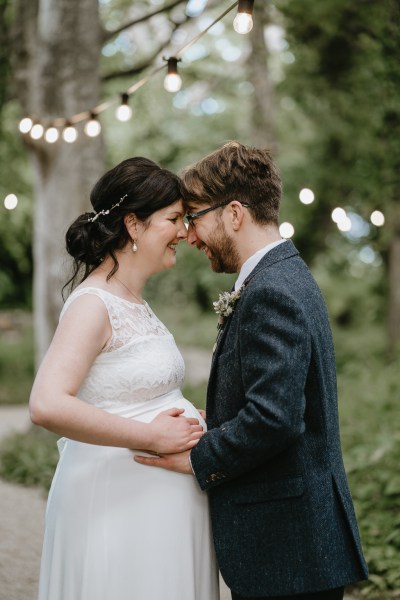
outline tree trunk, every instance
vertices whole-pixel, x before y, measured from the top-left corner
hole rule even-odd
[[[14,35],[14,67],[16,91],[25,113],[37,116],[42,124],[57,117],[68,117],[89,110],[98,104],[100,87],[99,64],[102,36],[98,8],[98,0],[17,0]],[[90,138],[85,135],[81,124],[76,143],[69,144],[60,139],[54,144],[32,140],[27,136],[34,173],[35,208],[34,213],[34,318],[37,360],[40,361],[48,346],[57,323],[62,304],[61,287],[67,278],[65,244],[65,232],[71,222],[81,213],[89,208],[88,195],[91,187],[103,170],[103,145],[100,137]]]
[[[276,138],[274,126],[273,87],[268,66],[268,56],[269,52],[265,40],[264,31],[269,19],[266,7],[260,7],[254,19],[253,29],[251,35],[252,51],[248,61],[249,75],[249,81],[253,84],[254,88],[253,103],[251,125],[251,135],[252,145],[261,148],[269,148],[276,157],[277,149]]]
[[[388,326],[389,349],[392,354],[398,348],[400,343],[400,210],[398,209],[393,211],[392,217],[393,219],[393,237],[389,245],[389,262],[388,267],[389,287]]]

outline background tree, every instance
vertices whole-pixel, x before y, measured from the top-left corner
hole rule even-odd
[[[306,0],[300,4],[295,2],[278,2],[285,17],[286,36],[295,60],[287,69],[286,78],[281,85],[281,92],[290,96],[296,106],[294,124],[296,129],[290,133],[303,138],[304,156],[295,167],[296,175],[308,180],[316,192],[318,201],[308,213],[307,223],[297,232],[297,242],[311,258],[330,244],[331,212],[339,204],[364,220],[363,231],[356,232],[357,226],[347,236],[349,248],[347,266],[354,256],[353,246],[370,248],[384,258],[385,272],[382,278],[382,293],[385,293],[385,279],[389,285],[387,309],[389,346],[393,349],[400,340],[400,262],[399,213],[400,185],[400,68],[398,58],[400,54],[400,6],[396,0],[384,0],[378,3],[361,0],[343,0],[319,3]],[[378,208],[386,214],[386,226],[382,232],[368,224],[370,213]],[[296,180],[292,177],[288,177],[289,186]]]
[[[100,90],[99,62],[102,34],[98,13],[97,0],[51,0],[45,3],[38,0],[16,0],[12,41],[14,86],[24,113],[38,116],[42,122],[61,115],[73,115],[98,103]],[[102,171],[103,163],[102,145],[100,139],[92,140],[90,144],[80,136],[74,145],[60,144],[53,146],[44,142],[34,142],[28,148],[33,167],[35,199],[33,247],[35,268],[34,287],[34,316],[38,357],[42,356],[47,347],[59,314],[61,275],[63,259],[63,237],[67,226],[76,216],[87,208],[88,191],[94,180]]]
[[[101,25],[98,0],[51,0],[47,2],[39,0],[16,0],[13,6],[14,14],[11,39],[14,89],[24,113],[37,116],[42,124],[61,116],[67,117],[81,113],[99,104],[101,89],[100,57],[102,48],[112,36],[137,22],[134,18],[114,32],[106,32]],[[63,277],[64,250],[64,233],[69,223],[79,214],[88,209],[88,192],[104,168],[104,154],[101,136],[91,139],[82,135],[83,123],[78,125],[78,139],[74,144],[58,143],[52,146],[43,141],[29,142],[29,137],[25,137],[33,167],[35,198],[33,245],[34,263],[34,307],[37,354],[39,360],[47,348],[57,321],[61,305],[60,288]],[[148,60],[135,70],[139,72],[149,64]],[[180,3],[176,1],[165,8],[173,7]]]

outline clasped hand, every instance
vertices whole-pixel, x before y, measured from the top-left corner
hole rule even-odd
[[[203,429],[197,418],[182,417],[183,409],[174,408],[161,413],[149,424],[152,430],[151,438],[155,443],[146,451],[157,455],[154,457],[146,457],[139,455],[134,455],[134,460],[142,465],[153,466],[188,474],[192,473],[191,467],[189,459],[190,451],[198,442],[204,433]]]
[[[173,408],[162,412],[149,423],[150,433],[150,446],[146,449],[157,454],[170,454],[183,452],[189,450],[195,446],[204,433],[203,429],[198,419],[190,417],[183,416],[184,409],[177,408]]]

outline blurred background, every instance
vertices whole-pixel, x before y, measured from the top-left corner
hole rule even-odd
[[[0,406],[26,405],[35,370],[49,343],[62,305],[61,287],[68,278],[70,266],[64,252],[64,235],[69,224],[89,206],[89,190],[103,172],[128,156],[143,155],[176,172],[229,140],[272,149],[284,182],[281,216],[281,235],[292,239],[313,272],[326,298],[336,345],[342,440],[346,464],[371,578],[351,592],[356,596],[385,599],[400,598],[400,181],[400,9],[398,0],[279,0],[254,2],[253,27],[248,34],[238,33],[232,25],[238,9],[231,2],[207,0],[0,0]],[[155,277],[146,288],[146,298],[171,331],[192,365],[184,393],[198,406],[204,406],[206,376],[195,373],[208,359],[217,329],[211,302],[232,283],[232,277],[211,273],[205,256],[183,245],[178,248],[178,267]],[[27,433],[8,435],[1,440],[0,476],[19,484],[48,487],[57,459],[54,436],[32,428]],[[172,78],[166,91],[167,59],[175,56],[182,87]]]

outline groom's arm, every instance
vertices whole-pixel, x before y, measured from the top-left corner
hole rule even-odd
[[[236,478],[269,461],[295,443],[304,432],[305,389],[311,356],[311,334],[303,307],[282,285],[269,283],[268,289],[260,285],[252,287],[251,294],[243,294],[239,317],[238,352],[232,352],[231,364],[221,357],[217,381],[222,383],[225,389],[216,389],[216,401],[220,407],[220,415],[224,412],[223,403],[229,404],[229,395],[242,394],[240,402],[243,407],[234,418],[207,432],[197,446],[191,450],[191,460],[193,469],[202,489],[207,489]]]

